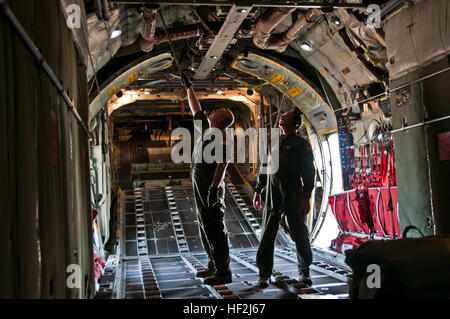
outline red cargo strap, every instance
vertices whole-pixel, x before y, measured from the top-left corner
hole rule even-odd
[[[340,234],[336,239],[332,241],[331,246],[330,248],[334,249],[339,252],[342,252],[342,248],[343,244],[345,244],[351,246],[355,248],[362,244],[363,243],[368,241],[370,239],[366,238],[360,238],[353,236],[344,234]]]
[[[355,208],[353,204],[354,203],[350,203],[350,199],[349,192],[347,194],[347,204],[350,216],[353,222],[363,234],[364,232],[362,228],[358,222],[355,218],[353,212],[355,209]],[[352,205],[353,209],[352,211],[351,207]]]
[[[380,201],[382,193],[380,188],[379,190],[378,188],[378,195],[376,205],[376,212],[377,220],[384,237],[387,237],[388,235],[381,222],[380,213]],[[384,214],[384,209],[383,212]]]
[[[352,187],[353,188],[357,187],[356,186],[356,170],[357,166],[356,157],[356,153],[355,149],[352,150],[353,154],[353,162],[355,166],[355,171],[351,179]]]
[[[397,186],[396,179],[395,161],[393,144],[393,140],[391,140],[390,143],[390,160],[389,179],[389,186]]]
[[[376,232],[377,236],[388,238],[399,238],[400,229],[398,219],[397,192],[397,188],[388,188],[384,187],[382,188],[376,188],[369,189],[370,205],[373,223],[373,227]]]
[[[332,209],[332,211],[334,214],[336,218],[337,224],[340,231],[341,232],[343,233],[344,231],[340,221],[337,215],[336,208],[336,202],[337,200],[336,195],[329,197],[329,201],[331,205]]]
[[[382,181],[381,179],[382,186],[388,186],[388,172],[389,154],[387,157],[385,153],[384,143],[382,143],[382,162],[381,175]]]

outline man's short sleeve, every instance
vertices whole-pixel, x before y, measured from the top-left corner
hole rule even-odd
[[[193,119],[194,121],[194,126],[195,130],[203,136],[203,134],[209,127],[209,123],[205,111],[200,111],[195,114]]]

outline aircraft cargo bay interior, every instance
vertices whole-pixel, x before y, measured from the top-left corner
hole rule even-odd
[[[224,300],[295,299],[299,302],[314,299],[450,298],[450,203],[447,196],[450,176],[450,6],[449,0],[326,0],[322,1],[134,0],[0,0],[0,146],[1,152],[0,299],[133,299]]]

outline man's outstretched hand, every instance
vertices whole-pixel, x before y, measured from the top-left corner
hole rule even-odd
[[[192,82],[191,81],[187,76],[185,73],[181,73],[181,81],[183,85],[184,85],[186,89],[188,89],[192,86]]]

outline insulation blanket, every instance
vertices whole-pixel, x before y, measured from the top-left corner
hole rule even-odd
[[[450,2],[447,0],[435,0],[431,1],[417,1],[413,6],[405,8],[387,19],[385,23],[384,30],[386,34],[386,44],[389,62],[388,67],[391,79],[396,79],[413,70],[437,60],[446,55],[450,50],[450,25],[449,21],[450,7]]]

